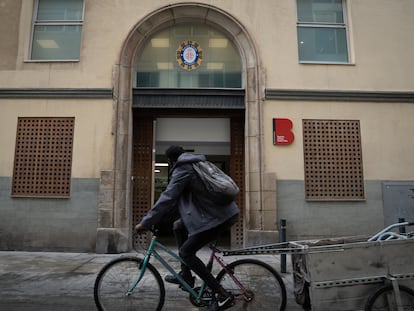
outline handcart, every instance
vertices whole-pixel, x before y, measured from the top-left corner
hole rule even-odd
[[[400,311],[414,310],[414,237],[412,233],[406,234],[393,232],[397,227],[414,225],[414,223],[405,222],[391,225],[370,238],[364,237],[348,237],[328,239],[288,242],[228,251],[224,255],[284,254],[291,254],[294,283],[294,291],[296,302],[302,306],[304,310],[320,311],[353,310],[395,310]]]

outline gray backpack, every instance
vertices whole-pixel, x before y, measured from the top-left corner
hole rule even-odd
[[[235,198],[240,191],[238,187],[231,177],[226,174],[222,171],[215,165],[208,161],[201,161],[199,162],[193,163],[193,167],[196,172],[202,181],[205,187],[205,189],[212,201],[220,205],[225,205],[231,203]]]

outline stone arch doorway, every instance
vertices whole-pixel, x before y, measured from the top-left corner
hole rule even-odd
[[[148,15],[136,25],[129,34],[124,43],[118,64],[114,66],[114,115],[113,124],[114,144],[113,171],[102,172],[99,206],[97,241],[96,252],[121,252],[126,251],[131,247],[132,213],[131,207],[132,198],[131,175],[133,119],[132,112],[132,69],[135,59],[137,50],[144,45],[147,37],[162,29],[175,24],[192,21],[210,24],[223,30],[233,42],[240,54],[243,67],[243,76],[245,95],[244,147],[245,153],[244,170],[245,174],[243,199],[244,203],[244,216],[243,230],[260,229],[254,224],[260,216],[260,212],[263,198],[261,185],[263,180],[262,157],[262,142],[261,115],[259,75],[259,62],[255,47],[249,35],[242,25],[233,17],[219,8],[204,4],[191,3],[187,4],[180,3],[164,7]]]

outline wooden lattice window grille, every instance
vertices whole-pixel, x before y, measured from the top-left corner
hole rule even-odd
[[[72,157],[74,126],[75,119],[71,117],[21,117],[18,118],[12,186],[12,191],[11,195],[14,197],[51,197],[55,198],[59,197],[66,198],[70,196],[70,189]]]
[[[361,144],[360,127],[359,121],[353,120],[303,120],[304,161],[305,171],[305,191],[307,200],[364,200],[364,185]]]
[[[133,199],[132,203],[133,207],[133,217],[132,222],[133,228],[137,225],[153,206],[152,189],[153,141],[153,118],[137,118],[134,121],[133,161],[132,175],[134,176],[133,183]],[[150,234],[143,234],[141,235],[134,235],[134,239],[133,243],[135,248],[146,248],[150,240],[151,236]]]
[[[231,155],[230,174],[235,181],[238,185],[240,189],[240,194],[237,196],[236,201],[240,209],[238,221],[231,229],[231,247],[238,248],[243,247],[244,239],[244,217],[245,219],[244,210],[245,203],[244,200],[244,168],[244,118],[231,118]]]

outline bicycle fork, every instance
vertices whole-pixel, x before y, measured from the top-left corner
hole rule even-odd
[[[146,270],[146,266],[150,259],[150,254],[147,254],[140,263],[138,268],[140,272],[140,273],[136,281],[128,290],[126,294],[126,296],[131,296],[133,292],[139,283],[142,279]]]

